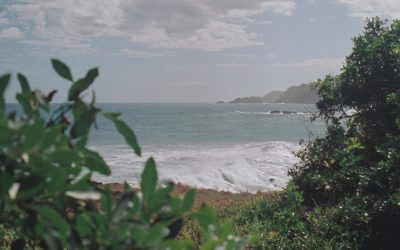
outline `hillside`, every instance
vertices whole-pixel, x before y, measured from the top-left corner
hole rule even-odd
[[[270,92],[266,94],[262,97],[263,101],[263,103],[275,103],[284,93],[284,91],[273,91],[271,92]]]
[[[318,95],[316,91],[312,89],[312,83],[307,84],[303,84],[289,87],[286,91],[273,91],[266,94],[262,97],[256,96],[237,98],[229,103],[291,103],[308,104],[312,104],[316,103],[319,99]]]
[[[261,97],[255,96],[251,96],[249,97],[237,98],[231,102],[229,103],[263,103],[263,98]]]
[[[303,85],[293,86],[287,89],[275,102],[280,103],[294,103],[309,104],[316,103],[319,99],[318,95],[315,90],[312,89],[312,84],[301,84]]]

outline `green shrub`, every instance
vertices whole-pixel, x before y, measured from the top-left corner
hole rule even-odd
[[[0,77],[0,231],[2,248],[10,246],[14,249],[30,248],[59,249],[178,249],[192,248],[190,243],[176,240],[186,217],[190,217],[201,226],[203,249],[213,249],[219,246],[225,246],[227,250],[239,248],[243,243],[229,238],[229,229],[219,224],[213,211],[205,205],[198,211],[190,212],[195,196],[194,190],[188,191],[182,199],[171,196],[174,184],[159,187],[155,162],[151,158],[146,162],[140,183],[140,191],[135,191],[125,183],[124,191],[120,197],[113,197],[109,189],[98,188],[91,180],[93,173],[108,175],[112,172],[101,156],[87,147],[89,131],[95,124],[97,115],[102,115],[112,122],[137,156],[141,156],[141,149],[137,142],[134,132],[120,119],[118,113],[105,113],[96,106],[94,96],[88,104],[82,99],[81,94],[88,89],[99,74],[96,68],[89,70],[85,77],[75,80],[67,66],[60,61],[53,59],[52,64],[57,73],[71,83],[68,95],[68,101],[59,105],[50,105],[55,91],[45,94],[38,90],[32,90],[25,76],[21,74],[16,75],[22,90],[16,97],[22,111],[9,113],[6,108],[4,94],[11,78],[10,74]]]
[[[234,233],[238,235],[254,235],[254,240],[250,242],[248,249],[338,249],[343,247],[339,239],[326,236],[327,228],[331,227],[334,222],[328,220],[323,210],[319,209],[312,210],[303,205],[303,197],[294,184],[290,183],[284,191],[278,192],[267,198],[264,198],[234,207],[230,208],[225,208],[220,211],[221,218],[231,218],[234,226]]]
[[[390,26],[376,17],[367,22],[364,33],[353,39],[355,45],[338,76],[329,76],[317,82],[321,99],[317,104],[319,112],[317,117],[325,120],[328,129],[325,137],[316,139],[297,155],[302,159],[290,172],[296,185],[300,188],[308,205],[317,205],[323,207],[327,218],[334,221],[327,230],[328,236],[341,238],[341,242],[348,242],[347,248],[380,249],[400,249],[400,223],[400,106],[400,21],[395,20]]]

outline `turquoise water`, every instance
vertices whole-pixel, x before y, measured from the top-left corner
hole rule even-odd
[[[306,141],[325,132],[325,128],[322,122],[310,122],[311,114],[316,111],[315,105],[279,104],[99,104],[104,111],[118,111],[122,113],[122,118],[134,129],[143,151],[143,157],[136,157],[109,121],[99,116],[97,123],[98,130],[93,129],[89,142],[90,147],[100,152],[112,169],[112,175],[108,177],[95,175],[96,180],[104,182],[121,182],[126,181],[136,187],[146,159],[151,156],[156,159],[160,180],[179,182],[192,186],[202,188],[209,188],[234,192],[245,192],[268,191],[282,188],[286,185],[289,179],[286,171],[298,161],[294,154],[300,148],[299,144],[300,140]],[[11,111],[17,109],[16,105],[11,104],[6,107]],[[290,114],[276,113],[276,110],[290,112]]]
[[[324,125],[320,122],[309,123],[311,114],[316,111],[314,105],[280,104],[101,104],[104,110],[121,112],[124,120],[134,129],[144,153],[142,158],[136,157],[119,136],[111,123],[103,119],[98,119],[98,130],[93,131],[90,142],[91,147],[99,151],[112,167],[113,175],[109,177],[95,176],[99,180],[105,182],[116,182],[127,181],[133,185],[138,185],[138,181],[145,159],[152,156],[156,159],[161,180],[170,180],[202,188],[210,188],[235,192],[251,191],[265,191],[282,188],[288,181],[287,171],[297,160],[293,153],[300,148],[299,143],[302,139],[306,141],[324,132]],[[273,110],[293,112],[290,114],[274,114]]]
[[[203,144],[214,143],[218,144],[251,142],[282,141],[298,143],[302,139],[308,139],[310,130],[318,134],[323,127],[321,123],[310,124],[310,113],[315,112],[315,105],[279,104],[156,104],[104,104],[100,106],[105,110],[118,111],[122,113],[122,117],[135,131],[141,144],[145,145],[176,144]],[[93,144],[115,144],[121,142],[114,132],[112,125],[100,118],[99,123],[99,131],[94,132]],[[271,110],[290,111],[299,113],[295,115],[270,114]]]

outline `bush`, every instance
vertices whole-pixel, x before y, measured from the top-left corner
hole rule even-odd
[[[352,52],[346,59],[346,63],[338,76],[329,76],[317,82],[321,99],[317,104],[319,112],[317,117],[325,120],[328,129],[325,137],[316,139],[298,154],[302,161],[290,171],[295,183],[303,193],[307,204],[322,206],[327,213],[328,218],[337,222],[330,227],[328,232],[331,236],[340,235],[344,241],[350,242],[348,248],[389,249],[400,249],[400,201],[400,59],[400,21],[395,20],[390,26],[376,17],[367,22],[364,33],[353,39],[354,45]]]
[[[8,113],[5,102],[4,93],[11,78],[10,74],[0,77],[0,132],[0,229],[2,246],[14,249],[30,248],[59,249],[183,249],[192,247],[187,242],[175,240],[187,216],[198,222],[203,232],[202,237],[203,249],[213,249],[218,246],[226,246],[226,249],[237,249],[244,243],[228,238],[229,231],[219,229],[225,228],[217,222],[213,211],[205,205],[197,212],[190,212],[195,196],[195,190],[188,191],[182,199],[170,195],[175,185],[158,186],[156,164],[152,158],[147,160],[140,182],[140,191],[135,191],[125,183],[124,191],[120,197],[113,197],[109,189],[100,189],[90,180],[93,173],[108,175],[112,172],[101,156],[87,147],[89,131],[95,124],[97,115],[102,115],[112,122],[137,156],[141,156],[141,149],[137,142],[134,132],[120,119],[118,113],[106,113],[96,106],[94,95],[88,104],[80,96],[93,82],[99,74],[97,68],[89,70],[85,77],[75,80],[67,66],[60,61],[53,59],[52,64],[57,74],[71,83],[67,102],[59,105],[50,105],[56,91],[45,94],[38,90],[32,90],[25,76],[21,74],[16,75],[22,90],[16,97],[22,111]],[[11,241],[8,245],[6,237]]]
[[[234,233],[238,235],[255,235],[255,237],[248,247],[248,249],[339,249],[344,247],[340,240],[326,235],[327,228],[331,227],[334,222],[328,220],[323,210],[319,208],[312,210],[303,205],[303,196],[292,182],[281,192],[277,192],[268,197],[231,208],[225,208],[220,211],[221,218],[232,218],[234,227]]]

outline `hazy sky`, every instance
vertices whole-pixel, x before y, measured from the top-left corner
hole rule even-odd
[[[352,46],[351,38],[361,32],[366,17],[376,15],[390,19],[400,17],[400,0],[95,0],[0,0],[0,74],[10,71],[25,73],[35,87],[47,91],[55,88],[60,90],[55,101],[64,101],[69,84],[57,76],[51,69],[50,58],[59,58],[70,66],[76,78],[83,76],[87,69],[100,66],[100,76],[94,85],[98,102],[214,102],[218,100],[230,100],[239,96],[262,95],[272,90],[283,90],[290,86],[312,81],[331,73],[337,73]],[[15,81],[8,92],[8,102],[12,100],[18,86]]]

